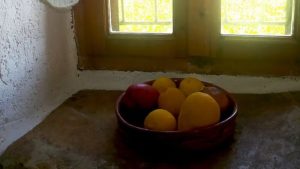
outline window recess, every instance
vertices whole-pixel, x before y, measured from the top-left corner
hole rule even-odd
[[[298,59],[300,51],[299,36],[300,32],[299,31],[300,20],[299,13],[299,1],[293,0],[220,0],[219,8],[220,12],[219,18],[219,24],[215,25],[218,31],[214,33],[219,35],[215,47],[217,56],[221,58],[232,58],[247,61],[260,61],[259,65],[265,62],[275,62],[282,63],[287,62],[291,63],[294,60]]]

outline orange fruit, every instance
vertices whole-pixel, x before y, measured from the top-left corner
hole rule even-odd
[[[165,77],[161,77],[157,79],[153,82],[152,86],[161,93],[165,91],[166,91],[167,88],[172,87],[176,87],[176,85],[174,81],[169,78]]]
[[[178,89],[173,87],[169,87],[165,92],[161,93],[159,97],[158,102],[159,107],[168,111],[174,115],[176,117],[177,117],[180,111],[181,106],[183,102],[185,99],[185,95]]]
[[[146,117],[144,121],[144,127],[151,130],[162,131],[171,131],[176,130],[177,124],[175,117],[169,112],[167,110],[161,109],[156,109],[148,114]]]
[[[179,89],[187,96],[195,92],[199,92],[199,91],[203,90],[204,86],[204,84],[198,79],[192,77],[188,77],[186,78],[185,78],[180,82]]]
[[[220,108],[217,102],[209,95],[205,93],[199,92],[195,92],[187,97],[183,103],[181,109],[178,119],[178,129],[181,130],[189,130],[194,128],[206,126],[214,124],[220,121]]]

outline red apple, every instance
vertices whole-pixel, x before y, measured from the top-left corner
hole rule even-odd
[[[220,107],[221,112],[222,112],[226,111],[229,106],[229,101],[227,96],[225,92],[218,88],[217,87],[209,86],[210,87],[205,87],[202,92],[206,93],[213,97],[219,105]]]
[[[155,88],[150,85],[141,83],[137,83],[139,84],[134,84],[128,87],[126,91],[124,96],[121,101],[121,104],[124,110],[124,114],[128,119],[141,122],[145,118],[148,113],[156,108],[157,108],[157,104],[159,95],[159,93]]]
[[[159,92],[153,87],[151,85],[140,83],[136,84],[134,84],[128,87],[123,98],[125,104],[128,108],[132,108],[146,110],[150,110],[157,106],[157,101],[159,96]]]

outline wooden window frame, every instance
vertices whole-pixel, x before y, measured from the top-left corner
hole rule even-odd
[[[107,15],[107,7],[106,0],[82,0],[73,9],[73,15],[75,26],[75,31],[78,53],[78,68],[81,70],[104,70],[147,71],[177,71],[189,73],[226,74],[263,75],[300,75],[300,2],[296,0],[294,37],[290,38],[282,37],[273,38],[222,36],[220,32],[221,16],[221,0],[174,0],[173,15],[174,19],[173,23],[174,27],[172,35],[159,35],[109,34]]]
[[[210,47],[210,53],[208,61],[206,60],[200,59],[196,62],[198,66],[202,66],[206,62],[205,66],[209,68],[209,73],[218,74],[250,75],[269,76],[284,76],[291,75],[295,76],[300,75],[300,1],[296,0],[295,3],[295,11],[294,34],[290,37],[269,37],[231,36],[221,35],[221,1],[219,0],[213,3],[211,9],[215,9],[215,14],[210,18],[214,21],[211,28]]]
[[[159,69],[163,69],[167,70],[172,69],[182,69],[181,60],[187,55],[186,20],[186,5],[185,1],[179,0],[173,0],[173,11],[178,11],[173,13],[173,34],[131,34],[121,33],[123,34],[110,33],[108,15],[108,0],[81,0],[73,9],[77,45],[78,49],[79,60],[78,69],[104,69],[127,70],[147,70],[151,71]],[[164,65],[170,63],[170,62],[174,64],[169,68]]]
[[[242,59],[248,61],[263,61],[267,62],[271,61],[284,62],[289,62],[296,59],[299,55],[300,51],[300,2],[297,0],[295,0],[294,27],[293,31],[292,36],[249,36],[241,35],[243,36],[227,35],[222,35],[218,32],[218,43],[216,55],[222,58],[227,58]],[[220,20],[217,26],[219,31],[221,29]],[[220,6],[217,8],[221,8]]]

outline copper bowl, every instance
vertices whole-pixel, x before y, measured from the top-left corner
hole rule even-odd
[[[238,110],[237,103],[230,93],[220,87],[213,84],[207,82],[203,82],[207,87],[211,86],[216,87],[225,93],[229,101],[229,105],[227,109],[221,113],[221,120],[216,124],[210,126],[202,127],[187,131],[155,131],[147,129],[129,122],[123,114],[127,112],[119,105],[125,93],[125,92],[121,94],[118,98],[116,102],[115,107],[116,116],[118,120],[118,134],[122,137],[122,141],[143,149],[148,148],[155,151],[170,150],[191,150],[202,151],[210,150],[216,148],[231,139],[234,134],[235,130],[235,122]],[[178,85],[182,79],[180,78],[173,78],[172,80]],[[147,84],[152,84],[154,81],[148,81]]]

